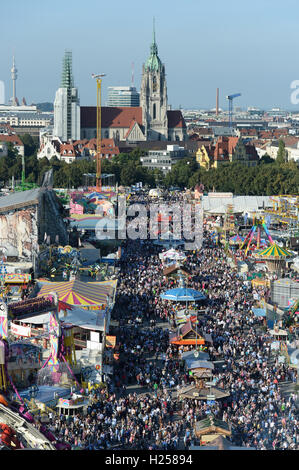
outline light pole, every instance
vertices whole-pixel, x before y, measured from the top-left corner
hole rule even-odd
[[[199,354],[197,347],[197,325],[198,321],[197,323],[198,315],[198,310],[196,310],[196,349],[194,353],[194,357],[196,358],[200,355]]]
[[[96,167],[96,191],[101,192],[102,188],[101,177],[101,86],[102,78],[107,75],[105,74],[92,74],[92,78],[95,78],[97,82],[97,144]]]

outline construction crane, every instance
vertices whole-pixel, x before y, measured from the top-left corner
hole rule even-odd
[[[101,86],[102,78],[107,75],[105,74],[92,74],[92,78],[95,78],[97,82],[97,143],[96,166],[96,191],[101,192],[102,188],[101,177],[101,125]]]
[[[241,93],[237,93],[235,94],[234,94],[226,96],[226,97],[229,101],[229,126],[231,129],[232,125],[233,107],[233,99],[237,97],[241,96]]]

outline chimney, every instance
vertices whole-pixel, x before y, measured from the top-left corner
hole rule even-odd
[[[219,110],[219,88],[217,88],[216,91],[216,116],[218,116]]]

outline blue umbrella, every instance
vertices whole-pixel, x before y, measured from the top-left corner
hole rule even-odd
[[[193,289],[182,287],[171,289],[160,295],[160,299],[161,298],[165,300],[180,301],[194,301],[205,300],[206,296],[200,292]]]
[[[252,308],[252,310],[255,316],[260,317],[266,317],[266,313],[265,309],[259,308]]]

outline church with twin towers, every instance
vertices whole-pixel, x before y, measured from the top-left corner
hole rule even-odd
[[[101,135],[102,139],[108,138],[116,141],[130,144],[145,141],[162,141],[177,142],[187,140],[186,125],[180,110],[171,110],[168,104],[167,87],[165,67],[159,56],[156,38],[155,26],[153,25],[152,39],[149,56],[143,65],[140,92],[140,106],[133,107],[129,106],[101,106]],[[75,88],[72,70],[71,54],[69,50],[65,55],[63,63],[63,70],[61,87],[56,93],[54,104],[54,127],[53,136],[57,137],[62,141],[97,138],[97,117],[96,106],[80,106],[78,90]]]

